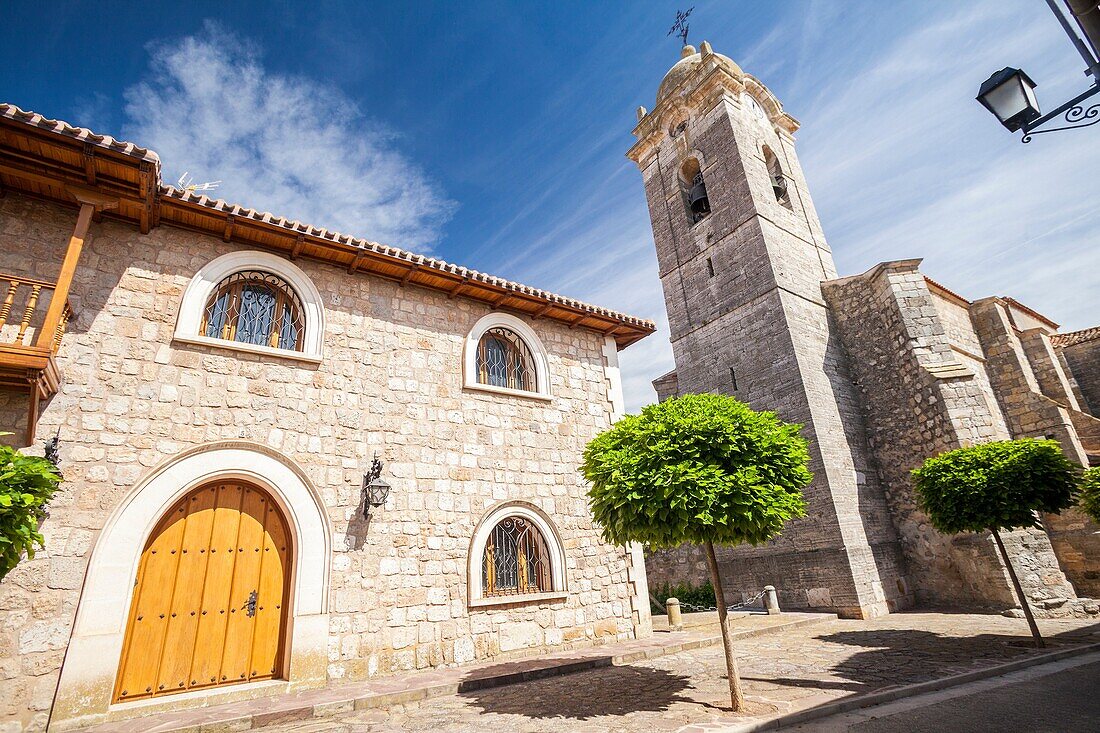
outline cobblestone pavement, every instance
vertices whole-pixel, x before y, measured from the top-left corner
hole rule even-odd
[[[747,717],[772,716],[853,695],[923,681],[1035,654],[1024,621],[996,616],[904,612],[871,621],[840,620],[739,641],[736,649],[750,707],[742,717],[731,714],[721,647],[708,647],[621,667],[612,667],[382,709],[350,712],[334,717],[264,727],[265,733],[357,733],[369,731],[430,731],[440,733],[516,731],[598,733],[675,731],[689,724],[696,730],[746,722]],[[1081,620],[1039,621],[1051,647],[1100,641],[1100,623]]]

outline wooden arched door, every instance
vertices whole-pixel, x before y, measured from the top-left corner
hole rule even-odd
[[[116,701],[134,700],[204,688],[280,677],[282,669],[292,562],[287,522],[276,502],[261,488],[235,479],[202,485],[179,500],[162,518],[151,535],[140,560],[114,696]]]

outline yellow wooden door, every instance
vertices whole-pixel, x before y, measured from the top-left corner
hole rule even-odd
[[[266,492],[251,484],[225,481],[206,485],[187,494],[165,514],[150,537],[139,564],[116,687],[115,701],[126,701],[208,687],[279,677],[282,668],[291,565],[289,535],[281,510]]]

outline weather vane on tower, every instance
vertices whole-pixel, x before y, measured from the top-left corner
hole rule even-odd
[[[687,46],[687,39],[689,30],[689,26],[686,21],[694,9],[694,7],[690,7],[686,12],[678,10],[676,16],[676,21],[671,27],[667,35],[670,36],[675,34],[681,38],[683,45]]]

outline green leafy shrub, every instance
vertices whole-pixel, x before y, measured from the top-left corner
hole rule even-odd
[[[705,581],[702,585],[696,586],[683,583],[673,586],[667,582],[653,590],[653,594],[662,604],[669,598],[677,598],[682,604],[686,604],[695,608],[684,607],[683,612],[693,612],[697,608],[716,608],[716,600],[714,588],[710,581]],[[666,612],[651,603],[653,614],[662,614]]]
[[[1064,455],[1056,440],[1021,439],[988,443],[957,449],[929,459],[919,468],[912,472],[922,507],[938,530],[947,533],[973,532],[1041,526],[1035,512],[1057,513],[1073,505],[1080,468]]]
[[[46,517],[46,506],[53,496],[62,478],[56,467],[43,458],[24,455],[10,447],[0,445],[0,580],[16,566],[24,553],[33,558],[35,546],[43,547],[43,538],[38,530],[40,521]]]
[[[1080,505],[1084,512],[1095,521],[1100,523],[1100,467],[1094,467],[1084,471],[1080,481]]]

